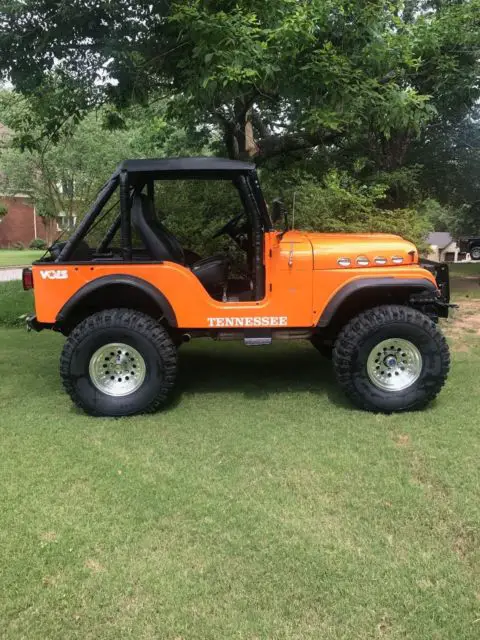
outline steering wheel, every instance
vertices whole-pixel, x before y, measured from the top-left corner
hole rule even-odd
[[[218,231],[213,234],[213,239],[220,237],[222,235],[227,234],[234,238],[235,236],[235,232],[240,230],[237,227],[238,223],[245,214],[243,211],[229,221],[222,227]]]

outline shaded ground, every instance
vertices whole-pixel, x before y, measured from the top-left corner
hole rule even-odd
[[[457,295],[467,295],[470,297],[480,297],[480,276],[473,275],[469,276],[457,276],[452,274],[451,279],[451,284],[452,290],[456,292]]]
[[[480,261],[474,261],[476,262],[453,264],[449,265],[452,292],[456,295],[464,297],[480,297]]]
[[[451,312],[451,317],[447,320],[442,322],[442,327],[445,333],[452,341],[452,349],[458,351],[469,352],[472,344],[472,338],[480,336],[480,262],[450,265],[452,301],[458,304],[459,308]]]
[[[462,344],[468,343],[473,336],[480,337],[480,299],[464,298],[456,297],[455,301],[459,304],[459,309],[452,312],[452,317],[448,320],[441,323],[445,334],[449,337]]]

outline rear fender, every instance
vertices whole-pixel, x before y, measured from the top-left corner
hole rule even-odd
[[[85,317],[91,313],[105,309],[117,307],[133,308],[159,317],[163,317],[170,327],[177,328],[177,320],[173,308],[165,296],[154,286],[141,278],[128,275],[116,274],[98,278],[88,283],[78,290],[65,304],[59,312],[56,318],[56,326],[61,327],[71,325],[76,319]]]

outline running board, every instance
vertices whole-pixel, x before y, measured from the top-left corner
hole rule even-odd
[[[262,346],[271,344],[273,340],[309,340],[313,334],[312,329],[308,328],[284,329],[277,329],[273,330],[269,328],[259,329],[239,331],[223,331],[210,335],[215,339],[221,341],[242,340],[246,346]],[[209,334],[198,333],[198,337],[203,337]],[[188,332],[188,334],[196,335],[193,330]]]
[[[263,346],[270,345],[272,342],[272,337],[270,336],[264,336],[262,337],[244,337],[244,342],[245,346]]]

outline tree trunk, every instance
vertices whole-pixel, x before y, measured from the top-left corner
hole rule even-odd
[[[258,148],[255,142],[252,122],[250,116],[245,123],[245,151],[248,156],[251,157],[255,156],[257,154]]]

